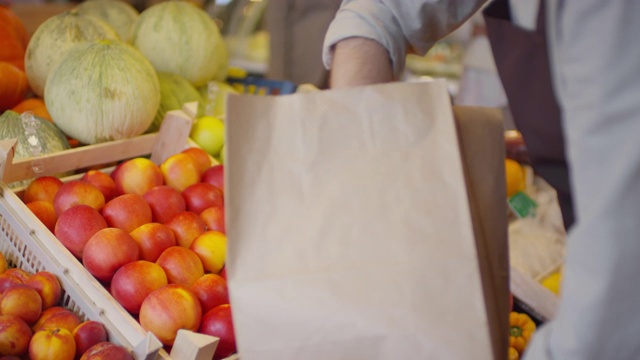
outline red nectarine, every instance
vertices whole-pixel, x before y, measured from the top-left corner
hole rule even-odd
[[[73,330],[72,334],[74,338],[76,347],[76,353],[77,357],[81,356],[91,347],[101,342],[104,342],[108,340],[108,334],[105,327],[101,322],[89,320],[80,324]]]
[[[164,223],[177,214],[186,210],[186,203],[181,193],[177,190],[167,185],[161,185],[153,188],[146,192],[143,196],[149,205],[151,209],[153,217],[153,221],[160,223]]]
[[[160,166],[161,171],[163,175],[165,183],[170,186],[181,192],[189,186],[199,182],[201,175],[196,163],[189,155],[182,153],[177,153],[166,159]]]
[[[205,223],[207,227],[207,230],[212,230],[219,231],[226,234],[225,215],[224,206],[214,206],[204,210],[200,213],[200,217]]]
[[[40,200],[36,200],[28,203],[26,205],[29,210],[52,232],[54,232],[55,226],[57,219],[57,215],[54,208],[52,203],[47,201]]]
[[[105,228],[95,233],[88,241],[83,252],[82,263],[93,276],[100,281],[105,282],[110,282],[114,274],[121,266],[139,259],[139,249],[138,245],[135,241],[128,233],[121,229],[117,228]]]
[[[133,193],[118,196],[105,204],[101,211],[102,216],[104,217],[109,227],[119,228],[129,233],[138,227],[152,221],[152,212],[146,200],[140,195]]]
[[[87,205],[78,205],[64,211],[59,217],[53,232],[57,238],[76,258],[81,259],[85,245],[91,237],[98,231],[108,226],[105,220],[97,210]]]
[[[33,335],[29,345],[29,355],[30,359],[35,360],[41,359],[72,360],[75,358],[76,352],[76,346],[74,338],[71,332],[62,328],[58,328],[54,329],[45,329],[37,331]]]
[[[198,330],[202,315],[202,311],[200,303],[194,293],[185,286],[176,284],[170,284],[156,290],[149,294],[142,304],[139,315],[139,320],[142,327],[146,330],[151,332],[164,344],[170,346],[174,343],[178,330],[183,329],[194,331]]]
[[[168,248],[177,245],[174,233],[169,227],[163,224],[151,222],[152,223],[145,224],[133,230],[130,234],[138,244],[140,248],[140,256],[141,260],[146,260],[151,262],[155,262],[162,252]]]
[[[208,208],[216,206],[223,207],[224,203],[222,190],[208,183],[201,182],[189,186],[181,192],[185,200],[188,212],[189,210],[199,215],[203,211]]]
[[[53,307],[43,311],[41,316],[32,327],[34,332],[45,329],[50,329],[63,328],[71,332],[82,322],[78,315],[65,308]]]
[[[11,315],[0,315],[0,354],[21,356],[27,353],[30,341],[33,333],[27,324],[19,317]]]
[[[200,301],[202,307],[203,313],[205,313],[214,308],[220,305],[229,303],[229,298],[226,280],[220,276],[215,274],[205,274],[194,282],[190,287],[190,288],[196,295]]]
[[[105,205],[105,197],[99,189],[89,183],[79,180],[72,180],[62,185],[58,190],[53,200],[53,205],[57,215],[59,216],[66,210],[74,206],[82,204],[88,205],[97,210],[99,210]]]
[[[0,313],[4,315],[11,315],[18,316],[28,324],[34,323],[40,317],[42,310],[42,299],[36,290],[29,286],[22,284],[15,284],[6,289],[0,298]]]
[[[86,351],[79,360],[132,360],[134,359],[127,349],[122,346],[109,342],[102,342],[93,346]]]
[[[224,193],[224,165],[220,164],[218,165],[214,165],[209,168],[203,173],[201,178],[201,182],[205,182],[213,185],[221,189]]]
[[[102,171],[93,169],[86,172],[80,179],[91,184],[100,190],[103,194],[105,198],[105,202],[107,202],[119,195],[115,182],[112,177],[108,174]]]
[[[137,194],[141,196],[155,186],[162,185],[164,182],[163,175],[158,166],[149,159],[140,157],[128,160],[120,164],[114,172],[112,176],[116,184],[117,189],[120,194],[133,193]]]
[[[190,156],[194,161],[201,175],[206,169],[212,166],[212,160],[210,156],[204,149],[197,147],[190,147],[180,152]]]
[[[139,260],[124,265],[115,272],[110,285],[110,290],[113,297],[131,314],[138,314],[143,301],[154,290],[168,284],[167,277],[162,267],[155,263],[143,260]]]
[[[24,282],[21,278],[5,271],[4,273],[0,274],[0,295],[9,287],[15,284],[23,284]]]
[[[57,277],[53,273],[46,271],[40,271],[29,277],[24,284],[31,287],[37,291],[42,299],[42,309],[46,309],[58,304],[61,298],[62,291],[62,287]]]
[[[231,307],[228,303],[217,307],[209,311],[203,316],[199,330],[200,333],[218,337],[220,340],[214,354],[214,359],[222,359],[231,355],[236,352],[236,345],[235,336],[232,319]]]
[[[56,193],[63,183],[59,178],[52,176],[40,176],[30,182],[25,189],[23,195],[23,201],[27,203],[40,200],[52,203]]]
[[[203,220],[198,215],[193,212],[185,211],[175,215],[164,224],[170,228],[174,233],[178,245],[188,248],[193,240],[198,236],[206,231],[206,226]]]
[[[179,284],[189,286],[195,282],[200,277],[204,275],[204,270],[203,265],[197,254],[186,248],[179,246],[174,246],[165,250],[159,257],[156,262],[165,271],[169,283]]]

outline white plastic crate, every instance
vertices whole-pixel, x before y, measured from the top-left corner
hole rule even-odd
[[[152,161],[159,164],[170,156],[193,144],[187,139],[193,119],[181,110],[168,112],[158,133],[143,135],[135,138],[82,147],[40,157],[37,162],[44,164],[44,172],[36,173],[31,165],[31,159],[13,161],[13,141],[0,140],[0,240],[0,249],[11,264],[31,272],[46,270],[56,275],[64,288],[62,304],[83,318],[102,322],[107,329],[111,341],[128,348],[136,360],[149,359],[163,359],[190,360],[211,359],[218,341],[215,337],[181,330],[169,354],[163,348],[159,340],[152,334],[145,331],[141,326],[55,237],[27,207],[18,196],[20,189],[9,189],[9,182],[65,172],[140,156],[150,155]],[[232,355],[229,360],[238,358]]]
[[[123,316],[122,311],[106,301],[107,297],[98,290],[101,285],[81,272],[69,257],[71,253],[65,253],[66,249],[59,249],[62,245],[56,241],[50,241],[50,231],[34,216],[23,212],[21,201],[4,183],[0,183],[0,250],[11,265],[33,273],[40,271],[47,271],[56,275],[64,290],[60,305],[65,307],[77,314],[83,320],[94,320],[102,322],[107,330],[110,340],[127,348],[136,359],[156,359],[163,345],[153,335],[145,333],[131,316]],[[92,297],[88,292],[94,292]]]

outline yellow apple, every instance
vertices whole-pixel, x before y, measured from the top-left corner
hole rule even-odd
[[[189,248],[198,255],[206,272],[218,274],[225,264],[226,256],[226,235],[221,232],[213,230],[208,230],[194,239]]]
[[[204,116],[197,119],[191,130],[190,136],[192,140],[211,155],[217,157],[221,150],[225,142],[225,138],[224,123],[218,118],[211,116]]]

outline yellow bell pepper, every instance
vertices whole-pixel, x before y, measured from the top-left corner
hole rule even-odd
[[[509,345],[517,350],[519,354],[522,354],[526,347],[529,341],[531,336],[536,330],[536,326],[533,320],[525,313],[511,312],[509,320],[510,320],[509,336],[510,334]]]
[[[515,348],[510,346],[508,350],[508,360],[519,360],[519,356],[520,357],[518,352]]]

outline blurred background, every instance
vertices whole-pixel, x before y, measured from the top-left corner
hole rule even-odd
[[[340,5],[341,0],[189,0],[209,13],[219,26],[228,46],[230,57],[230,65],[244,69],[251,75],[290,81],[297,84],[309,83],[321,88],[327,88],[327,72],[321,62],[322,43],[324,34]],[[475,91],[460,97],[460,84],[466,64],[490,73],[495,71],[488,43],[483,44],[482,18],[477,14],[453,34],[439,42],[425,56],[408,55],[405,81],[419,80],[424,77],[445,77],[449,82],[452,95],[459,103],[502,107],[506,104],[500,89],[484,90],[482,95]],[[3,4],[8,4],[23,20],[31,33],[48,17],[71,9],[80,2],[57,0],[0,0]],[[162,0],[125,0],[140,11]]]

